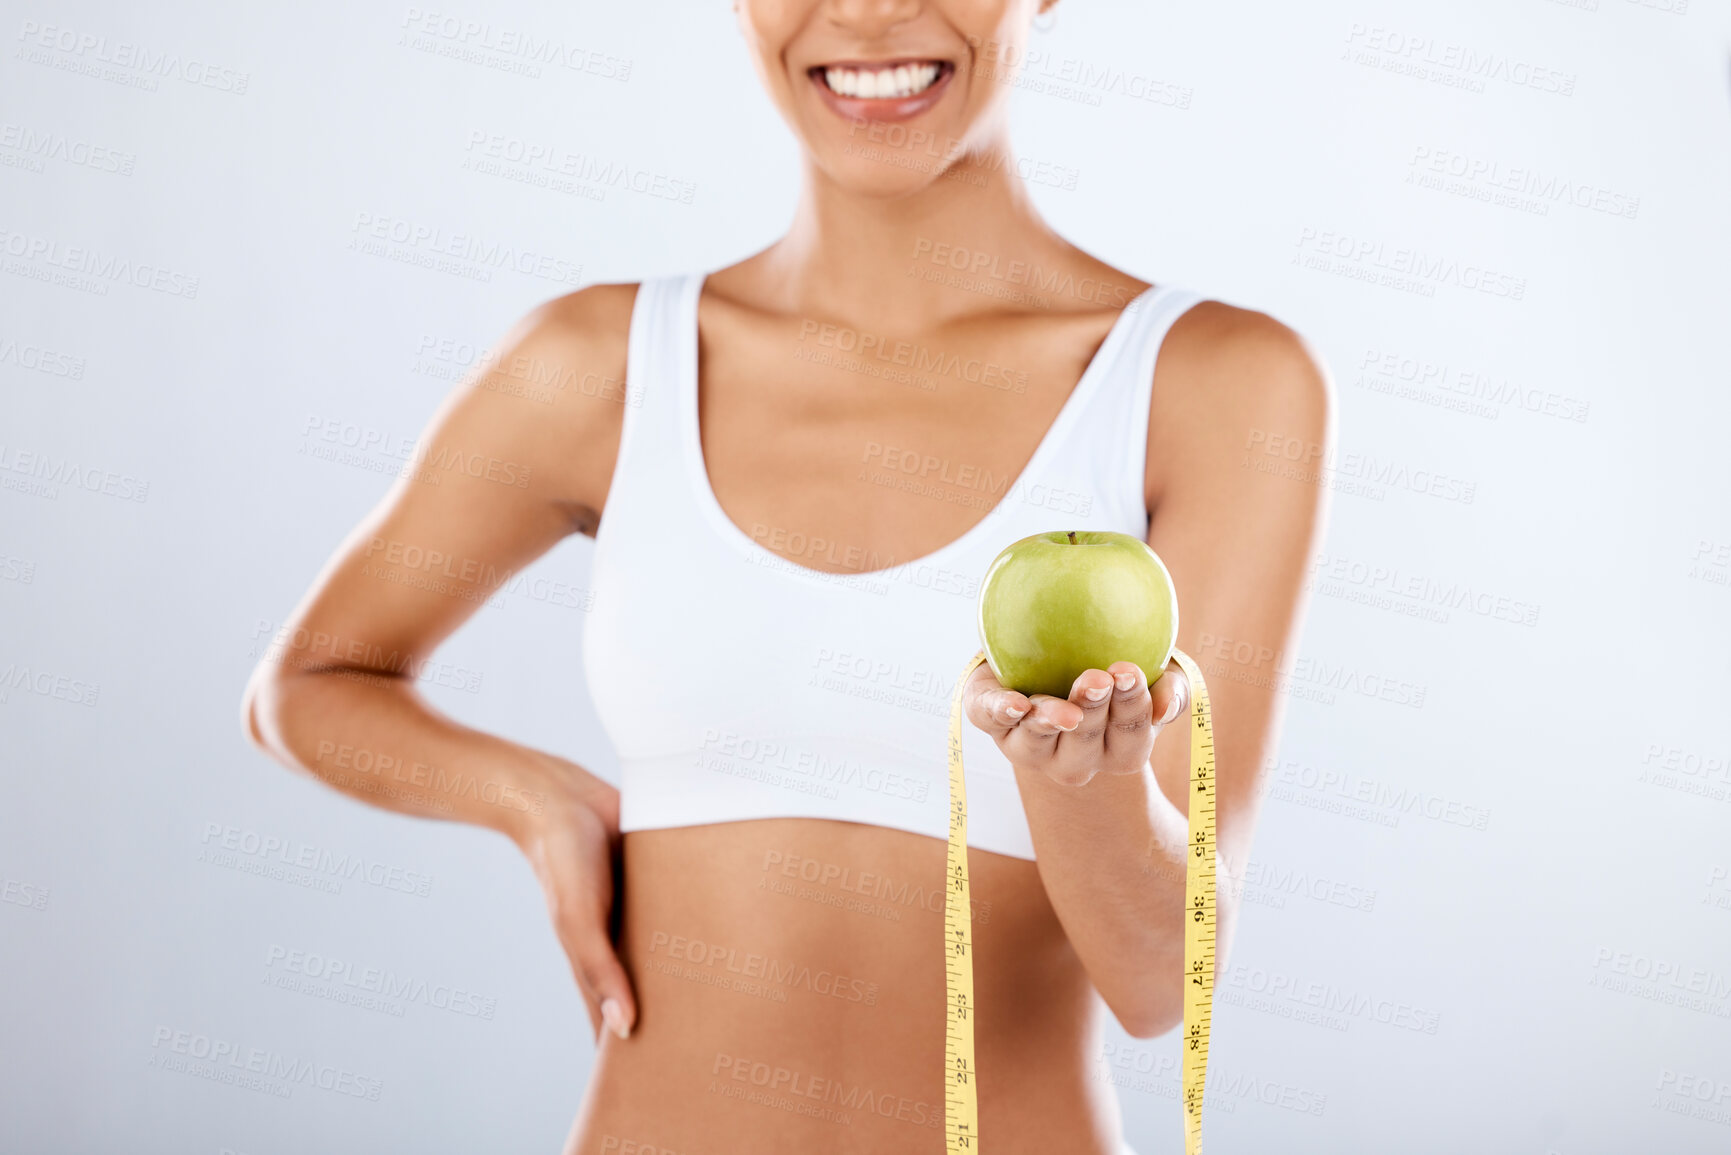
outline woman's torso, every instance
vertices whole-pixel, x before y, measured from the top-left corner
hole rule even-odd
[[[1083,309],[919,340],[751,309],[693,277],[645,283],[632,313],[624,428],[598,537],[585,659],[598,710],[621,756],[621,828],[626,831],[621,953],[639,996],[639,1021],[630,1041],[605,1040],[572,1141],[574,1151],[605,1151],[607,1136],[674,1152],[942,1150],[943,969],[940,950],[946,793],[944,728],[955,678],[977,646],[973,599],[987,564],[1005,544],[1043,529],[1088,527],[1146,535],[1144,473],[1150,377],[1165,327],[1196,298],[1179,290],[1149,290],[1129,310]],[[1098,1001],[1045,895],[1012,770],[986,736],[967,728],[964,751],[968,777],[981,1135],[994,1151],[1112,1151],[1118,1125],[1110,1085],[1090,1078],[1099,1038]]]

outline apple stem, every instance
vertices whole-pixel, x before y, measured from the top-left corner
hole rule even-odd
[[[1070,544],[1077,544],[1077,540],[1075,531],[1068,531],[1067,530]]]

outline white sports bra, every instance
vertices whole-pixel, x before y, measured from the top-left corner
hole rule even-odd
[[[885,569],[837,574],[791,562],[732,523],[713,495],[701,452],[697,405],[697,306],[703,273],[643,282],[629,328],[626,406],[617,461],[596,540],[592,576],[594,607],[584,638],[585,667],[599,716],[619,755],[622,832],[776,817],[796,817],[869,823],[944,839],[947,835],[947,726],[950,698],[961,669],[978,647],[976,601],[980,581],[997,552],[1022,537],[1053,529],[1103,529],[1147,536],[1144,480],[1152,379],[1157,354],[1170,325],[1200,297],[1174,287],[1151,287],[1123,310],[1018,479],[989,487],[979,478],[950,478],[992,511],[959,538],[926,556]],[[1013,770],[989,736],[963,723],[969,846],[1032,861],[1035,855]],[[903,463],[888,455],[865,467],[893,485],[907,477]],[[795,557],[830,556],[820,543],[786,541]]]

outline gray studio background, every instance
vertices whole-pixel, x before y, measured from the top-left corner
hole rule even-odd
[[[246,675],[329,551],[382,493],[404,447],[468,363],[526,309],[574,285],[724,265],[771,240],[791,212],[794,147],[758,91],[724,2],[427,4],[5,3],[0,37],[0,1150],[36,1153],[548,1152],[563,1141],[591,1064],[587,1021],[526,863],[497,835],[377,812],[278,768],[243,743],[237,706]],[[1062,0],[1016,103],[1017,137],[1042,208],[1074,240],[1132,271],[1273,313],[1309,335],[1333,368],[1340,402],[1333,508],[1234,955],[1219,990],[1209,1133],[1213,1152],[1711,1152],[1731,1147],[1731,470],[1727,470],[1731,18],[1703,0],[1511,0],[1186,4]],[[590,545],[574,540],[485,607],[428,671],[429,694],[458,717],[616,773],[579,666]],[[1117,1083],[1130,1138],[1145,1155],[1181,1150],[1174,1041],[1134,1042],[1112,1028],[1097,1073]],[[178,1034],[336,1072],[332,1084],[255,1088],[207,1080],[163,1062]],[[371,1007],[338,1002],[287,969],[291,952],[391,972],[419,993]],[[575,157],[588,182],[488,154],[493,137]],[[521,266],[431,251],[458,234],[523,255]],[[527,36],[561,45],[562,64],[505,48]]]

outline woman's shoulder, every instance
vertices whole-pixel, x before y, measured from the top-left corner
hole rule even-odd
[[[1202,374],[1222,385],[1286,387],[1303,391],[1326,391],[1327,377],[1322,361],[1311,343],[1301,334],[1269,314],[1204,297],[1174,323],[1162,359],[1181,363],[1187,375]]]
[[[1171,326],[1156,364],[1150,420],[1149,483],[1151,493],[1163,489],[1163,474],[1187,476],[1205,483],[1215,472],[1240,473],[1247,455],[1260,452],[1295,453],[1295,460],[1314,465],[1326,458],[1334,424],[1335,392],[1325,363],[1310,341],[1274,316],[1205,298],[1186,310]]]
[[[594,283],[544,302],[529,312],[519,324],[520,331],[541,331],[550,337],[593,344],[623,343],[627,338],[632,310],[642,282]]]
[[[1103,265],[1102,282],[1142,285],[1149,298],[1174,297],[1180,302],[1180,313],[1164,332],[1156,365],[1154,386],[1156,398],[1188,398],[1199,417],[1211,413],[1239,417],[1273,409],[1325,419],[1332,406],[1332,386],[1322,358],[1304,336],[1271,315],[1205,296],[1184,283],[1162,279],[1147,283],[1111,265]]]
[[[519,463],[529,488],[571,512],[572,523],[586,533],[592,529],[606,496],[632,388],[627,381],[627,356],[631,318],[639,287],[635,282],[590,285],[540,303],[523,314],[495,342],[468,377],[453,390],[444,412],[435,419],[436,436],[444,443],[465,446],[502,461]]]
[[[606,283],[587,286],[541,303],[519,318],[489,352],[488,376],[495,379],[494,384],[478,383],[506,395],[544,401],[556,417],[568,415],[584,424],[595,423],[597,410],[604,414],[618,406],[595,406],[588,401],[626,401],[625,381],[631,319],[640,285],[636,283]]]
[[[632,318],[644,282],[596,283],[540,303],[518,319],[494,349],[494,369],[529,382],[556,383],[556,393],[571,398],[625,400],[624,384]]]
[[[676,290],[697,274],[686,273],[646,277],[637,281],[597,282],[541,303],[524,315],[513,329],[512,339],[532,334],[548,342],[565,345],[589,359],[605,363],[611,367],[622,367],[629,339],[632,317],[645,292]]]

